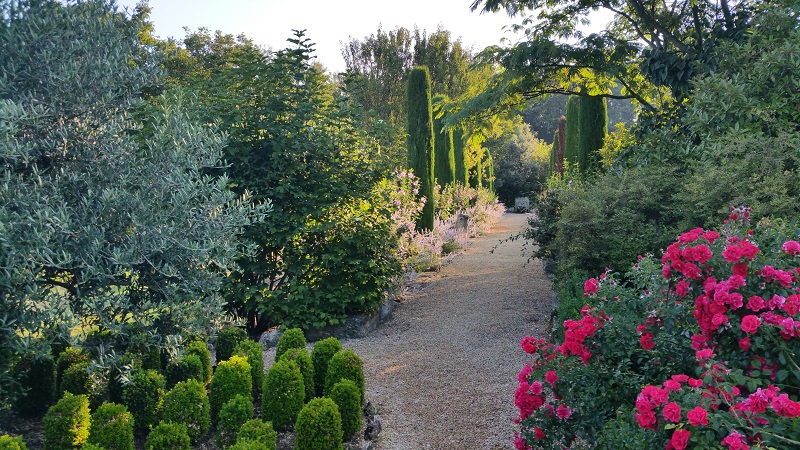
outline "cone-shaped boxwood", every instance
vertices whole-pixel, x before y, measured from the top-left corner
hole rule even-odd
[[[296,362],[302,374],[305,392],[305,403],[315,397],[314,369],[311,357],[305,347],[290,349],[280,357],[283,359],[289,359]]]
[[[304,406],[298,415],[295,430],[295,449],[341,450],[343,435],[341,425],[341,417],[335,402],[328,398],[323,397],[314,399]]]
[[[216,351],[216,360],[218,364],[222,361],[228,360],[234,353],[235,348],[240,342],[248,340],[247,332],[244,329],[236,327],[226,327],[219,331],[215,347]]]
[[[289,348],[305,348],[307,341],[301,328],[292,328],[286,330],[279,339],[276,345],[276,354],[275,359],[278,360]]]
[[[132,415],[125,406],[113,403],[102,403],[91,416],[91,424],[88,442],[98,446],[107,450],[133,450],[134,446],[134,424]]]
[[[217,434],[216,438],[217,446],[221,448],[226,448],[233,444],[236,440],[239,429],[249,420],[253,418],[254,409],[251,397],[238,394],[223,406],[219,414],[219,418],[217,426]]]
[[[0,450],[27,450],[27,447],[21,437],[13,437],[9,435],[0,435]]]
[[[135,429],[143,432],[149,430],[153,426],[157,424],[160,416],[164,394],[165,381],[162,375],[154,370],[138,370],[133,372],[131,379],[131,383],[125,386],[122,394],[123,402],[132,414],[134,419]]]
[[[205,383],[209,382],[212,376],[212,367],[210,357],[210,352],[206,343],[200,340],[195,340],[188,344],[185,349],[185,355],[196,355],[200,360],[203,367],[203,382]]]
[[[262,346],[257,342],[248,339],[239,343],[234,351],[235,355],[246,357],[251,368],[252,388],[252,395],[253,399],[257,399],[260,395],[264,377],[263,350]]]
[[[195,379],[201,382],[205,382],[204,375],[204,368],[199,356],[195,354],[185,354],[184,356],[168,363],[165,370],[166,388],[170,389],[175,386],[178,382],[185,381],[191,379]]]
[[[314,369],[314,383],[316,395],[321,397],[323,394],[328,366],[330,359],[338,352],[342,350],[341,342],[334,336],[315,342],[311,356],[312,362]]]
[[[167,422],[161,421],[150,433],[145,442],[145,450],[191,450],[191,443],[186,427],[183,423]]]
[[[250,366],[246,358],[239,356],[232,356],[227,361],[223,361],[219,363],[210,383],[210,401],[212,421],[216,422],[219,412],[223,405],[239,394],[252,398],[252,380]]]
[[[188,434],[192,442],[196,443],[209,431],[211,419],[210,414],[210,404],[204,385],[193,379],[175,385],[164,397],[162,417],[165,422],[180,422],[186,425]]]
[[[246,442],[256,442],[260,444],[259,450],[272,450],[276,450],[277,446],[277,433],[273,428],[271,422],[265,422],[259,419],[252,419],[243,424],[239,431],[237,438],[237,445]]]
[[[364,399],[365,389],[365,380],[363,372],[363,363],[359,356],[351,349],[346,349],[335,354],[329,363],[328,371],[326,375],[325,389],[324,391],[326,396],[330,393],[333,386],[342,379],[348,379],[354,382],[359,389],[361,403]]]
[[[354,381],[347,379],[342,379],[333,386],[328,396],[337,404],[342,420],[342,429],[345,440],[349,440],[353,435],[361,429],[362,423],[362,413],[360,392]]]
[[[31,353],[23,356],[15,365],[14,369],[15,375],[20,384],[26,392],[15,404],[14,409],[23,415],[32,416],[43,414],[56,400],[56,363],[50,355],[40,356]]]
[[[62,450],[80,447],[88,439],[91,418],[88,398],[84,395],[74,395],[67,392],[55,405],[49,408],[43,419],[43,450]]]
[[[303,406],[305,398],[305,392],[302,375],[298,366],[293,360],[279,360],[267,372],[262,393],[262,417],[271,422],[276,430],[285,430],[287,426],[295,421],[298,413]]]

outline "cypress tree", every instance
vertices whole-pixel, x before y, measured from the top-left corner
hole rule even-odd
[[[409,75],[407,87],[407,146],[408,152],[407,165],[420,180],[419,196],[425,197],[425,204],[416,226],[422,230],[429,230],[433,228],[434,218],[434,135],[431,98],[431,80],[428,68],[424,66],[417,66],[412,69]]]
[[[468,184],[468,171],[466,165],[465,155],[466,137],[466,132],[462,128],[458,128],[453,135],[454,158],[455,172],[455,178],[456,182],[466,185]]]
[[[485,150],[482,146],[477,146],[476,153],[474,161],[475,162],[474,169],[470,172],[469,183],[470,187],[477,188],[482,186],[483,170],[483,158]]]
[[[556,130],[554,134],[554,140],[551,146],[549,154],[549,175],[551,176],[557,173],[556,164],[557,159],[556,156],[557,150],[559,146],[559,141],[558,130]]]
[[[576,96],[570,96],[567,102],[565,133],[565,146],[564,157],[568,164],[576,165],[579,159],[579,138],[580,128],[579,124],[580,118],[580,98]]]
[[[558,145],[555,149],[555,170],[559,175],[563,177],[564,169],[566,130],[566,118],[563,114],[560,118],[557,133],[557,141]]]
[[[436,181],[443,187],[453,182],[456,178],[456,170],[454,144],[454,135],[452,130],[444,129],[444,123],[443,116],[440,115],[443,104],[447,102],[448,98],[443,95],[439,95],[433,98],[433,103],[438,105],[435,115],[433,123],[435,135],[434,150],[435,154],[434,159],[435,163],[434,174]]]
[[[494,192],[494,170],[493,159],[489,151],[487,149],[488,181],[487,186],[490,191]]]
[[[580,103],[579,118],[580,129],[578,142],[579,156],[579,166],[581,173],[587,173],[596,170],[599,166],[599,151],[603,146],[605,138],[607,135],[608,125],[607,106],[605,97],[590,96],[582,98]]]

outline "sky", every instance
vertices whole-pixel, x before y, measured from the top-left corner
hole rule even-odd
[[[179,40],[185,36],[184,27],[194,30],[204,26],[212,31],[220,30],[225,33],[236,35],[243,33],[257,44],[275,50],[287,47],[293,29],[306,30],[306,37],[314,41],[318,61],[331,72],[344,71],[345,65],[340,48],[352,38],[360,40],[377,32],[380,25],[386,32],[401,26],[411,30],[415,27],[432,33],[439,26],[451,32],[451,39],[461,38],[463,45],[477,52],[490,45],[500,45],[503,38],[515,43],[520,37],[502,29],[518,20],[509,18],[504,12],[482,14],[468,10],[472,0],[247,0],[150,0],[151,16],[156,36],[163,39],[173,37]],[[118,0],[118,6],[133,9],[138,0]]]

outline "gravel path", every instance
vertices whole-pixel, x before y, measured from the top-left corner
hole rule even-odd
[[[431,275],[426,288],[412,295],[395,311],[391,321],[365,338],[344,341],[343,345],[354,349],[364,359],[368,398],[380,413],[383,427],[377,448],[384,450],[425,449],[513,449],[514,418],[519,414],[513,402],[517,374],[528,360],[518,344],[525,335],[543,336],[549,318],[551,303],[551,286],[538,261],[525,265],[526,258],[520,254],[521,241],[503,243],[491,254],[492,249],[501,240],[525,227],[527,215],[521,214],[505,214],[491,232],[478,239],[439,273]]]

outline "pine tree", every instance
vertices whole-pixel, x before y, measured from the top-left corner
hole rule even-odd
[[[599,151],[603,146],[604,140],[607,135],[608,125],[607,106],[605,97],[588,96],[582,98],[580,104],[579,121],[580,127],[578,143],[579,155],[579,166],[581,173],[588,173],[597,169],[600,161]]]
[[[434,114],[434,119],[433,123],[435,136],[434,149],[435,154],[434,159],[435,163],[434,172],[435,179],[438,184],[443,187],[451,183],[456,179],[455,170],[456,172],[454,145],[454,136],[453,131],[444,128],[444,121],[441,112],[442,105],[448,101],[447,97],[443,95],[439,95],[433,98],[433,104],[438,105]]]
[[[429,230],[433,228],[434,218],[434,134],[431,95],[431,81],[428,69],[424,66],[417,66],[409,73],[407,88],[407,148],[408,152],[407,165],[420,180],[420,188],[419,195],[425,198],[425,205],[417,223],[418,229]]]
[[[579,141],[580,127],[579,123],[580,119],[580,98],[576,96],[570,96],[567,103],[565,131],[565,135],[564,144],[565,144],[564,157],[568,164],[575,165],[579,159]]]

